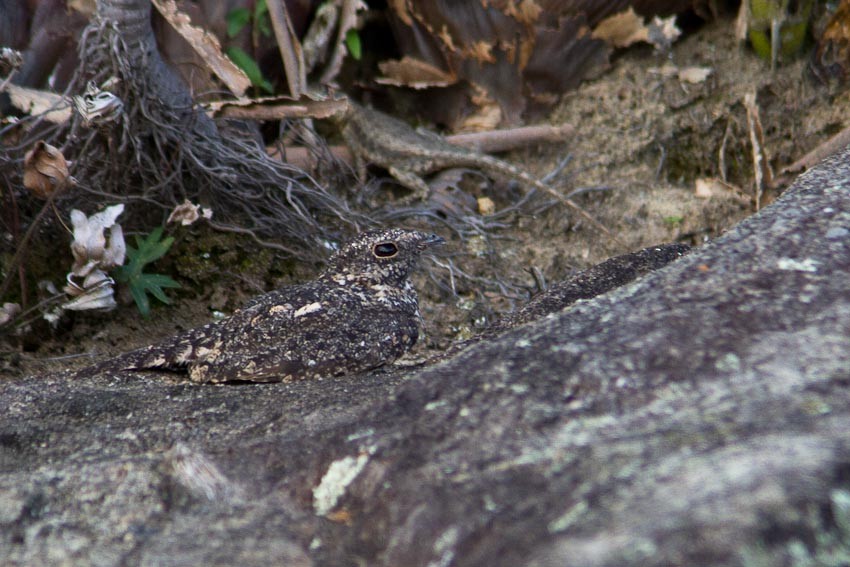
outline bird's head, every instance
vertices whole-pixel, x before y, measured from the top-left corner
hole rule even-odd
[[[331,259],[322,277],[331,278],[340,283],[348,281],[372,284],[403,286],[421,254],[431,246],[445,243],[444,239],[436,235],[411,230],[393,229],[373,230],[362,233],[344,245]]]

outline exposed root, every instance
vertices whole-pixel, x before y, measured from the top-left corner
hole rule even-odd
[[[287,164],[268,158],[251,133],[236,126],[225,132],[196,108],[182,84],[160,58],[150,34],[143,32],[133,35],[133,20],[117,9],[105,15],[125,15],[119,23],[100,14],[84,33],[80,46],[81,66],[72,88],[81,92],[88,80],[100,84],[115,76],[121,81],[113,90],[124,102],[124,114],[107,129],[87,130],[76,115],[63,150],[76,160],[75,176],[81,181],[82,196],[98,205],[109,199],[147,205],[161,216],[186,199],[200,202],[213,209],[218,225],[249,232],[259,237],[278,240],[289,253],[315,258],[313,248],[320,239],[335,239],[369,222],[350,210],[345,202],[326,191],[304,172]]]

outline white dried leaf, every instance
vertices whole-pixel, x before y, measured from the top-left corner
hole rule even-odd
[[[75,260],[71,273],[79,277],[85,277],[96,268],[107,269],[123,264],[126,250],[121,228],[115,224],[117,218],[124,210],[124,204],[119,204],[107,208],[100,212],[88,217],[79,210],[71,210],[71,221],[74,228],[74,240],[70,246]],[[111,230],[108,247],[104,231],[107,227]]]
[[[3,304],[0,308],[0,327],[12,321],[17,314],[20,313],[21,309],[20,304],[7,302]]]
[[[87,126],[107,123],[115,120],[123,112],[123,102],[119,97],[108,91],[100,89],[92,82],[90,82],[85,92],[82,96],[73,96],[74,107],[81,116]]]
[[[175,207],[167,219],[167,223],[179,222],[183,226],[187,226],[192,224],[200,218],[200,206],[192,203],[186,199],[183,203]]]
[[[678,71],[678,76],[680,80],[693,84],[699,84],[704,82],[713,72],[712,68],[706,67],[691,66],[683,68]]]
[[[78,311],[87,310],[110,310],[117,306],[114,297],[113,281],[103,270],[97,269],[87,275],[81,284],[77,284],[73,279],[73,275],[69,273],[67,277],[68,284],[64,289],[66,293],[74,298],[62,305],[63,309]]]
[[[51,327],[55,329],[58,325],[63,311],[61,307],[57,307],[49,312],[45,312],[43,315],[44,320],[49,323]]]
[[[654,17],[647,27],[648,31],[647,38],[648,42],[654,46],[657,50],[664,52],[668,51],[673,43],[680,37],[682,32],[676,25],[676,16],[672,15],[667,18]]]
[[[53,296],[58,295],[59,292],[55,285],[52,281],[48,280],[40,280],[37,284],[38,290],[44,291]]]
[[[104,257],[101,263],[100,267],[107,270],[113,267],[123,265],[126,254],[126,244],[123,235],[123,230],[120,224],[115,223],[109,230],[109,243],[105,251]]]

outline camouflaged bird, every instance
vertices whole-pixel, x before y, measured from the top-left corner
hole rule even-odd
[[[186,332],[157,344],[128,353],[96,366],[96,370],[157,370],[187,371],[191,380],[199,382],[253,381],[261,382],[282,381],[346,374],[375,368],[392,362],[409,350],[418,339],[420,318],[417,295],[409,276],[422,252],[431,246],[445,242],[438,236],[405,229],[389,229],[365,232],[346,244],[332,257],[326,270],[315,281],[287,287],[259,296],[228,318]]]

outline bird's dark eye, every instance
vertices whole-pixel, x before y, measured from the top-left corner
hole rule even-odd
[[[374,245],[373,252],[376,257],[383,258],[389,258],[395,256],[398,252],[398,248],[396,244],[392,242],[385,242]]]

